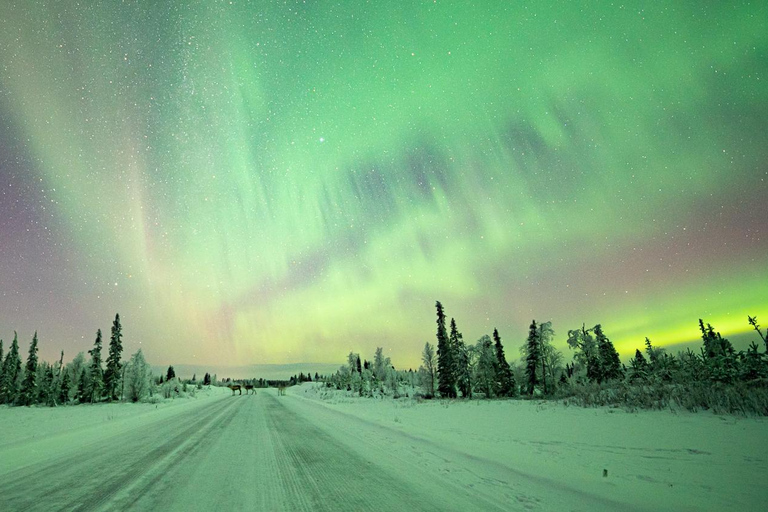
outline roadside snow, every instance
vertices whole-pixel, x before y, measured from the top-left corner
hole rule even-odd
[[[156,403],[107,403],[52,407],[16,407],[0,406],[0,475],[46,459],[52,454],[63,456],[77,450],[87,449],[108,438],[172,416],[191,407],[198,407],[231,392],[228,388],[212,387],[197,390],[196,396],[161,400]]]
[[[443,456],[445,469],[465,472],[467,482],[475,475],[487,473],[489,465],[496,466],[499,481],[530,480],[532,486],[559,487],[635,508],[666,510],[756,510],[764,508],[768,495],[763,481],[768,470],[768,421],[763,418],[741,418],[703,413],[648,411],[629,413],[619,409],[566,407],[557,403],[519,400],[497,401],[427,401],[357,398],[316,385],[306,385],[289,388],[288,394],[316,407],[301,407],[302,412],[316,411],[317,421],[332,421],[335,434],[349,438],[372,430],[356,427],[361,423],[380,426],[379,435],[390,453],[400,453],[404,461],[427,456]],[[465,456],[451,468],[454,454]],[[527,498],[541,501],[546,497],[533,494]]]

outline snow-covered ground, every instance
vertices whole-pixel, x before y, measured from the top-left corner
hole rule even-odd
[[[554,402],[512,400],[506,401],[451,401],[377,400],[352,397],[348,394],[305,384],[290,389],[288,393],[334,412],[341,433],[364,441],[367,429],[358,429],[359,424],[375,425],[388,434],[382,439],[392,452],[416,460],[426,456],[441,459],[440,471],[450,472],[458,485],[478,485],[478,477],[494,467],[499,490],[514,498],[552,510],[553,498],[562,492],[567,498],[557,510],[588,509],[589,500],[599,500],[629,509],[666,510],[764,510],[768,503],[768,421],[764,418],[746,418],[700,413],[660,411],[627,412],[621,409],[568,407]],[[528,489],[522,498],[507,490],[511,488]],[[323,414],[328,420],[334,414]]]
[[[227,388],[214,388],[195,397],[152,404],[112,404],[53,408],[0,408],[0,510],[152,510],[455,510],[762,510],[768,498],[764,479],[768,472],[768,422],[764,419],[659,411],[631,413],[613,409],[585,409],[524,401],[428,401],[355,399],[311,384],[287,389],[287,396],[279,397],[275,390],[259,390],[256,396],[233,396]]]

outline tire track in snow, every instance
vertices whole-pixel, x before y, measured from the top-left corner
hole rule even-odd
[[[398,474],[382,469],[372,460],[366,459],[330,436],[306,419],[286,408],[280,401],[286,399],[267,395],[264,406],[278,461],[278,475],[286,491],[288,502],[285,510],[320,511],[345,510],[355,511],[372,510],[417,510],[422,511],[467,510],[459,504],[464,500],[451,501],[458,496],[446,485],[441,496],[426,493],[408,480],[409,476],[407,471]]]
[[[110,437],[98,446],[88,445],[91,450],[31,466],[7,474],[0,485],[0,510],[85,510],[99,506],[158,462],[161,458],[180,446],[201,425],[226,411],[234,402],[226,400],[218,400],[203,407],[198,407],[120,435]],[[179,425],[184,425],[183,431],[179,433]]]

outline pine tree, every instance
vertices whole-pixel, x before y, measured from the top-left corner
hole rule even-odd
[[[638,380],[646,380],[648,376],[648,363],[640,350],[636,348],[636,353],[634,358],[630,359],[630,365],[629,378],[631,381]]]
[[[76,393],[78,402],[81,403],[90,402],[92,395],[90,390],[91,388],[89,381],[89,374],[85,367],[83,367],[80,373],[79,380]]]
[[[623,373],[618,353],[610,340],[603,333],[601,325],[598,324],[594,327],[594,331],[598,349],[599,357],[600,376],[598,382],[613,380],[621,377]]]
[[[35,332],[29,351],[27,362],[25,368],[25,373],[18,402],[22,405],[31,405],[36,403],[38,390],[36,381],[37,373],[38,359],[37,355],[38,349],[38,343],[37,332]]]
[[[95,402],[100,401],[102,395],[103,383],[103,376],[101,352],[102,348],[102,331],[98,329],[96,338],[93,349],[89,351],[91,358],[90,368],[88,381],[87,400],[91,402]]]
[[[166,375],[166,381],[169,381],[176,377],[175,371],[172,365],[170,367],[169,365]]]
[[[68,404],[69,400],[70,382],[69,373],[65,371],[63,374],[59,391],[59,395],[58,400],[61,404]]]
[[[117,393],[121,370],[120,358],[123,350],[122,343],[122,329],[119,314],[116,314],[111,331],[108,357],[106,361],[106,369],[104,373],[104,380],[105,394],[110,401],[118,399]]]
[[[14,331],[14,338],[10,348],[3,362],[2,379],[0,382],[0,403],[6,403],[10,404],[14,403],[17,397],[19,380],[21,373],[21,359],[19,355],[19,351],[17,333]]]
[[[539,360],[541,356],[540,349],[540,332],[534,319],[530,326],[526,346],[527,357],[526,358],[526,366],[525,370],[526,376],[527,391],[529,395],[533,396],[537,382],[537,369],[539,365]]]
[[[476,376],[475,380],[477,389],[485,394],[486,398],[491,398],[495,395],[498,384],[497,379],[499,368],[497,354],[492,341],[488,335],[483,335],[478,341],[475,347],[475,352],[477,356],[476,368],[475,372]]]
[[[451,372],[453,377],[456,389],[462,391],[462,396],[466,398],[471,397],[471,380],[470,363],[471,355],[467,349],[463,341],[463,335],[459,332],[454,318],[452,318],[450,324],[449,347],[453,364]]]
[[[495,343],[496,363],[496,395],[504,397],[516,396],[517,392],[517,385],[515,381],[514,375],[506,359],[502,342],[497,329],[494,327],[493,338]]]
[[[55,406],[54,383],[54,379],[53,366],[49,365],[46,365],[43,381],[39,387],[40,395],[40,403],[43,403],[49,406]]]
[[[203,385],[210,385],[211,383],[211,378],[210,374],[206,372],[204,376],[203,383]]]
[[[748,315],[748,322],[754,329],[758,334],[763,341],[765,345],[766,354],[768,352],[768,336],[763,334],[760,328],[760,326],[757,322],[757,316],[753,317]],[[2,353],[2,343],[0,339],[0,357]]]
[[[456,398],[455,379],[453,374],[454,364],[448,334],[446,330],[446,317],[441,303],[437,300],[436,304],[437,314],[437,343],[438,365],[438,390],[442,397],[451,398]]]

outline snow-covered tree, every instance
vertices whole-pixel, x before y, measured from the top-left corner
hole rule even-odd
[[[428,342],[426,342],[422,353],[423,373],[424,377],[422,382],[425,392],[429,396],[434,396],[435,392],[435,379],[437,368],[437,364],[434,347]]]
[[[38,390],[37,390],[38,342],[37,332],[35,332],[29,351],[20,393],[18,401],[20,405],[31,405],[36,402]]]
[[[498,361],[492,340],[488,335],[483,335],[478,341],[474,348],[476,356],[475,383],[477,390],[485,394],[486,398],[492,398],[495,394]]]
[[[21,375],[21,360],[19,352],[17,333],[14,331],[14,338],[10,348],[3,362],[2,379],[0,382],[0,403],[14,403],[17,397],[19,389],[19,382]]]
[[[591,333],[593,329],[586,329],[583,323],[582,328],[568,331],[568,337],[567,342],[570,348],[574,350],[574,359],[580,369],[586,370],[587,380],[596,382],[600,377],[600,362],[596,343]]]
[[[540,347],[540,332],[534,319],[529,330],[529,335],[525,346],[524,346],[526,358],[525,356],[526,365],[525,370],[527,391],[529,395],[533,395],[538,382],[537,375],[541,354]]]
[[[65,371],[63,373],[59,389],[58,403],[65,404],[69,403],[70,399],[69,395],[71,384],[69,372]]]
[[[552,327],[552,321],[539,323],[539,340],[540,362],[540,380],[542,384],[544,394],[546,395],[549,391],[547,385],[548,378],[547,373],[547,363],[548,355],[555,350],[551,343],[555,333]]]
[[[106,369],[104,373],[104,393],[108,400],[118,400],[118,386],[121,375],[121,367],[120,360],[123,349],[122,344],[122,329],[119,314],[116,315],[111,331],[108,357],[106,361]]]
[[[150,369],[144,358],[142,351],[140,349],[132,355],[127,367],[125,376],[127,392],[127,396],[131,401],[136,402],[141,400],[146,397],[149,391],[150,381],[149,375]]]
[[[603,332],[600,324],[597,324],[594,328],[595,337],[598,349],[600,364],[600,376],[599,381],[607,381],[622,378],[623,372],[619,356],[613,344]]]
[[[82,371],[87,365],[84,352],[79,352],[73,359],[71,362],[66,365],[65,372],[69,374],[70,378],[70,399],[78,399],[77,392],[80,386],[80,380],[82,375]]]
[[[96,338],[93,349],[89,351],[91,358],[87,382],[88,386],[87,391],[87,400],[91,402],[97,402],[101,399],[103,386],[103,375],[101,351],[102,349],[102,334],[100,329],[98,329]]]
[[[493,338],[495,343],[496,365],[496,389],[495,391],[498,396],[508,397],[517,395],[517,386],[514,375],[506,359],[503,345],[497,329],[494,327]]]
[[[446,328],[446,318],[442,304],[438,301],[436,302],[437,316],[437,344],[438,366],[438,390],[442,397],[453,398],[457,396],[456,388],[455,369],[455,359]]]

